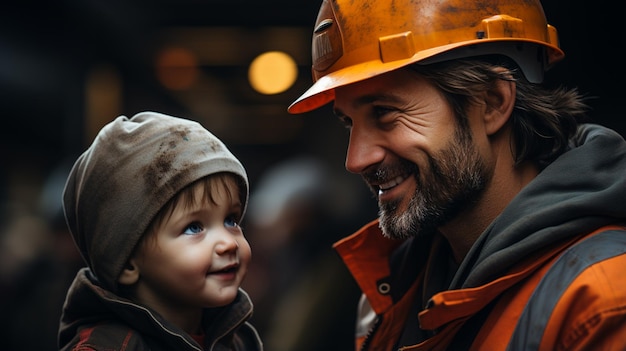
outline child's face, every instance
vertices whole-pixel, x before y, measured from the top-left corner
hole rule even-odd
[[[139,247],[134,261],[139,271],[136,294],[141,301],[165,315],[201,308],[223,306],[233,301],[245,275],[251,258],[251,249],[238,223],[241,217],[242,205],[239,201],[238,191],[234,181],[228,181],[233,196],[229,197],[223,182],[216,182],[212,188],[214,203],[202,199],[204,190],[202,186],[196,186],[194,191],[195,205],[178,204],[170,217],[165,219],[156,229],[153,240],[149,240]]]

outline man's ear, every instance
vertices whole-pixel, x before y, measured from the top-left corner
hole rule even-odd
[[[124,268],[118,279],[118,282],[123,285],[132,285],[138,281],[140,274],[138,267],[135,263],[135,259],[131,258],[127,263]]]
[[[516,85],[514,81],[500,79],[495,82],[495,84],[493,88],[486,92],[485,97],[486,108],[484,117],[485,129],[488,135],[492,135],[498,132],[509,119],[514,108],[516,96]]]

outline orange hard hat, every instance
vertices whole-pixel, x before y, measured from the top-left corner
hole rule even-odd
[[[414,63],[425,64],[459,58],[491,54],[506,55],[516,62],[528,80],[535,83],[541,82],[545,71],[551,64],[562,59],[565,54],[559,47],[556,29],[547,23],[544,12],[539,0],[486,0],[478,1],[456,0],[367,0],[363,1],[345,0],[323,0],[314,28],[312,42],[312,71],[314,84],[287,109],[291,113],[302,113],[316,109],[333,100],[335,88],[369,78]]]

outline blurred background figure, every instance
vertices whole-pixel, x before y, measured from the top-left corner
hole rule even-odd
[[[11,189],[10,193],[12,197],[29,198],[28,191],[35,191],[37,200],[31,204],[12,201],[13,205],[7,209],[10,219],[0,232],[0,313],[3,317],[0,321],[0,349],[10,351],[32,350],[47,351],[59,350],[56,345],[61,307],[65,299],[66,292],[74,276],[83,263],[67,229],[61,205],[61,196],[69,168],[63,164],[48,176],[41,187],[33,186]]]
[[[317,158],[303,155],[294,157],[278,163],[264,172],[252,192],[244,226],[246,235],[254,248],[252,265],[244,288],[249,292],[255,304],[255,313],[253,319],[268,349],[273,351],[346,350],[353,348],[355,301],[359,297],[358,288],[331,247],[333,242],[357,228],[359,221],[374,218],[375,207],[367,208],[362,205],[372,203],[364,197],[369,195],[365,188],[355,187],[355,182],[346,182],[341,174],[333,174],[329,166]]]

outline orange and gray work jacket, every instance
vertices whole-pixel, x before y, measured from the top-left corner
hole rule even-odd
[[[439,233],[430,238],[418,235],[404,241],[387,239],[381,234],[377,221],[373,221],[354,234],[336,243],[334,247],[344,261],[363,293],[358,309],[356,339],[356,350],[487,350],[491,351],[542,350],[626,350],[626,229],[626,142],[619,134],[598,125],[582,125],[567,151],[546,167],[519,193],[481,235],[458,266],[449,264],[450,248]]]
[[[418,316],[420,328],[431,332],[431,336],[422,342],[412,346],[405,346],[402,350],[555,350],[626,350],[626,279],[624,275],[626,264],[626,232],[624,227],[611,225],[575,239],[567,240],[524,260],[503,275],[482,286],[444,291],[433,295]],[[386,258],[398,246],[398,242],[383,238],[374,221],[354,235],[338,242],[335,246],[363,291],[369,308],[360,310],[363,329],[356,339],[356,350],[392,350],[404,328],[404,323],[411,309],[412,297],[421,287],[422,272],[401,298],[393,300],[387,277],[391,274]],[[488,311],[478,326],[467,325],[482,311]],[[463,341],[468,330],[472,339]],[[466,344],[458,349],[459,339]]]

